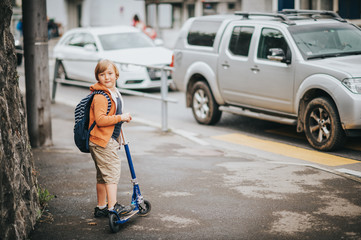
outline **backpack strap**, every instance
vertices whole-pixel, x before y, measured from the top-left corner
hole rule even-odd
[[[94,96],[96,94],[101,94],[107,98],[108,102],[107,114],[107,116],[109,112],[111,107],[111,102],[110,98],[108,94],[101,90],[98,90],[93,92]]]
[[[111,102],[110,98],[108,94],[101,90],[97,90],[92,93],[93,95],[97,94],[101,94],[107,98],[108,102],[107,114],[107,116],[109,112],[111,107]],[[89,134],[95,126],[96,122],[94,121],[90,127],[89,130]]]

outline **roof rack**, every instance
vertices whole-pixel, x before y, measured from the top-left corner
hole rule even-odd
[[[245,19],[249,19],[249,16],[262,16],[278,18],[282,20],[282,22],[283,22],[289,25],[294,25],[295,23],[291,20],[284,14],[280,13],[268,13],[250,12],[241,12],[237,11],[236,10],[235,15],[243,16]]]
[[[286,9],[282,9],[284,10],[277,12],[280,14],[291,15],[295,16],[308,15],[312,18],[317,20],[317,16],[328,16],[338,21],[343,22],[347,22],[346,20],[342,18],[336,13],[332,11],[322,10],[304,10]]]
[[[263,16],[277,18],[281,19],[281,21],[289,25],[295,25],[295,22],[289,17],[296,16],[306,15],[315,20],[317,19],[317,16],[327,16],[331,17],[331,18],[341,22],[347,22],[346,20],[342,18],[336,13],[332,11],[322,10],[304,10],[286,9],[282,9],[284,10],[277,12],[279,13],[270,13],[248,12],[241,12],[237,11],[236,10],[235,15],[243,16],[245,19],[249,19],[250,16]]]

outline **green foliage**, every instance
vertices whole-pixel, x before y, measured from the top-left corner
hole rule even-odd
[[[38,196],[41,209],[44,210],[50,200],[52,200],[55,196],[49,193],[50,192],[46,189],[44,189],[40,187],[38,187]]]

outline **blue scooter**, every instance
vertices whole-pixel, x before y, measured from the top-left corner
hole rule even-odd
[[[112,210],[109,211],[109,224],[110,228],[113,233],[117,233],[120,228],[120,224],[126,223],[132,217],[136,215],[143,216],[148,216],[151,210],[151,205],[149,201],[143,199],[139,187],[136,177],[132,160],[129,149],[129,147],[124,138],[123,132],[121,130],[121,135],[124,147],[126,154],[131,175],[132,179],[133,187],[133,192],[132,199],[131,203],[134,207],[133,211],[125,215],[120,216],[116,211]]]

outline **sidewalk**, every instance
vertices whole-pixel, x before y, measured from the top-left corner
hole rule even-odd
[[[305,166],[291,165],[275,163],[249,155],[226,152],[213,146],[203,146],[171,132],[163,133],[160,129],[135,122],[123,125],[123,130],[128,142],[141,192],[152,205],[152,211],[148,217],[135,217],[122,226],[118,234],[111,234],[107,218],[93,219],[93,212],[96,205],[95,170],[94,164],[89,154],[81,153],[73,144],[73,107],[60,104],[52,104],[53,147],[34,149],[34,160],[40,186],[57,197],[50,201],[46,212],[36,226],[29,239],[34,240],[87,239],[237,239],[361,239],[360,223],[361,209],[360,195],[361,188],[359,183],[327,172]],[[118,189],[118,202],[129,205],[132,192],[131,178],[123,148],[121,152],[122,166],[122,173]]]
[[[35,168],[38,173],[38,181],[41,187],[47,190],[56,197],[49,202],[48,209],[29,237],[34,240],[45,239],[101,239],[98,235],[117,238],[116,235],[110,235],[108,220],[104,218],[100,219],[93,218],[93,212],[96,205],[95,168],[90,154],[81,153],[74,144],[73,139],[74,111],[73,107],[57,103],[51,105],[52,113],[52,132],[53,146],[45,148],[34,149]],[[154,177],[145,172],[145,168],[160,168],[155,166],[156,158],[170,159],[174,156],[174,149],[191,147],[192,143],[188,140],[172,133],[162,133],[160,129],[135,122],[122,124],[125,137],[128,142],[135,169],[142,193],[146,200],[153,187],[147,185],[146,179],[152,178],[154,184]],[[130,204],[132,189],[131,178],[123,147],[121,153],[122,166],[120,183],[118,189],[118,201],[123,204]],[[153,208],[157,209],[157,204],[153,203]],[[160,175],[160,179],[155,181],[164,181]]]

